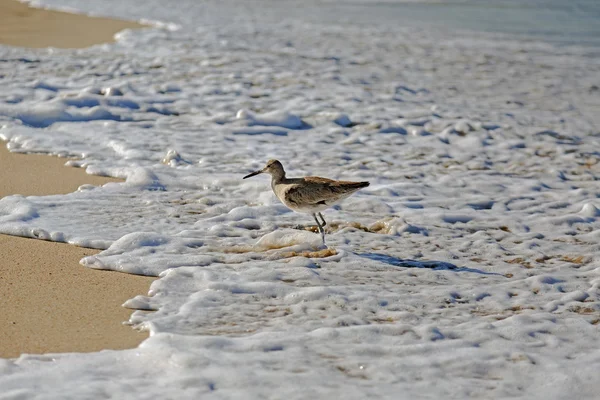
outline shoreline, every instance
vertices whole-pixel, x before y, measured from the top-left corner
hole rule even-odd
[[[78,49],[104,43],[112,43],[116,33],[126,29],[137,29],[147,27],[136,22],[103,17],[96,17],[32,7],[17,0],[3,0],[0,4],[0,45],[34,48],[43,48],[50,47],[66,49]]]
[[[146,294],[154,278],[86,268],[79,264],[80,259],[100,251],[63,244],[0,234],[0,249],[2,249],[0,285],[0,358],[11,358],[28,353],[92,352],[108,349],[136,348],[149,335],[123,324],[133,312],[122,307],[123,302],[140,294]],[[34,48],[83,48],[99,44],[114,42],[115,34],[125,29],[135,29],[145,27],[136,22],[35,8],[16,0],[5,0],[0,3],[0,45]],[[82,184],[100,185],[119,180],[85,174],[85,170],[63,166],[67,160],[46,155],[10,153],[4,142],[0,140],[0,198],[14,194],[27,195],[48,195],[74,192]]]
[[[78,264],[81,258],[98,253],[99,251],[66,244],[0,234],[0,246],[3,256],[0,260],[0,268],[4,272],[0,278],[0,338],[0,358],[12,358],[24,353],[91,352],[107,349],[123,349],[136,347],[149,335],[123,324],[133,312],[122,307],[123,302],[140,294],[146,294],[154,278],[86,268]],[[46,195],[72,192],[83,183],[100,185],[117,179],[88,175],[83,169],[64,167],[66,159],[36,154],[9,153],[5,143],[0,141],[0,198],[13,194],[30,195]]]

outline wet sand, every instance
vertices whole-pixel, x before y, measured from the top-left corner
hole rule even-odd
[[[78,264],[81,258],[99,252],[66,244],[0,235],[0,357],[17,357],[23,353],[90,352],[106,349],[134,348],[149,335],[122,324],[129,319],[131,312],[121,306],[124,301],[139,294],[146,294],[153,278],[89,269]],[[37,48],[50,47],[63,48],[80,48],[113,41],[114,34],[124,29],[143,27],[137,23],[33,8],[14,0],[0,0],[0,44]],[[45,155],[17,154],[8,151],[4,142],[0,141],[0,198],[13,194],[30,195],[47,195],[73,192],[82,184],[101,185],[116,179],[87,175],[83,169],[64,167],[66,160]]]
[[[22,353],[77,352],[88,352],[106,349],[120,349],[136,347],[148,335],[123,324],[132,312],[121,306],[124,301],[139,294],[146,294],[153,278],[108,271],[93,270],[79,265],[79,259],[99,252],[70,245],[5,235],[0,235],[0,321],[0,357],[17,357]],[[116,179],[87,175],[84,170],[63,166],[67,160],[51,156],[9,153],[4,143],[0,141],[0,198],[11,194],[32,195],[55,194],[72,192],[85,183],[100,185]]]
[[[137,22],[99,17],[90,17],[83,15],[64,12],[33,8],[16,0],[0,0],[0,44],[34,48],[54,47],[59,48],[82,48],[102,43],[114,42],[114,35],[121,30],[145,27]]]

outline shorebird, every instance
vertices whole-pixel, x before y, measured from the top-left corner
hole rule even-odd
[[[324,229],[326,223],[321,212],[326,209],[351,195],[360,189],[369,186],[369,182],[338,181],[320,177],[315,177],[311,176],[299,178],[287,178],[282,164],[277,160],[269,160],[263,169],[253,172],[243,177],[245,179],[263,173],[267,173],[271,175],[271,186],[273,191],[279,200],[286,206],[292,210],[298,212],[311,214],[315,220],[324,246],[325,244],[325,234]],[[319,222],[317,215],[321,218],[322,223]]]

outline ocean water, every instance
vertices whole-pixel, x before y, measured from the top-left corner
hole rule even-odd
[[[356,19],[373,23],[394,23],[405,26],[438,28],[504,34],[516,36],[530,40],[541,40],[563,45],[600,46],[600,2],[593,0],[577,0],[573,1],[553,0],[451,0],[429,1],[407,1],[349,0],[344,2],[341,13],[350,20]],[[339,2],[334,2],[332,7],[338,7]],[[320,15],[331,15],[331,13],[324,13]]]
[[[84,185],[72,194],[36,197],[10,196],[0,200],[0,232],[102,249],[100,254],[81,260],[82,266],[158,277],[148,293],[126,301],[125,306],[136,310],[128,323],[152,335],[136,349],[85,354],[26,355],[0,362],[0,399],[165,398],[407,398],[594,398],[600,388],[595,375],[600,365],[600,186],[600,89],[600,61],[593,47],[561,45],[506,35],[409,24],[377,23],[372,13],[347,11],[358,6],[344,2],[201,1],[49,1],[45,4],[93,13],[152,21],[153,28],[119,33],[117,43],[78,50],[34,50],[0,47],[0,135],[12,151],[78,156],[67,164],[127,180],[98,187]],[[326,212],[328,250],[320,248],[320,235],[296,226],[311,224],[311,217],[286,210],[271,193],[267,177],[240,179],[272,158],[280,158],[290,176],[313,175],[372,182],[370,186]]]
[[[507,35],[518,40],[538,40],[560,45],[600,46],[600,2],[593,0],[385,0],[311,0],[299,2],[292,0],[252,1],[237,2],[236,6],[250,13],[259,13],[261,19],[276,14],[278,18],[292,17],[311,23],[363,26],[388,26],[460,31],[466,34],[482,33]],[[34,0],[33,4],[43,4],[118,16],[130,15],[136,19],[145,13],[138,11],[149,8],[144,1],[130,0],[122,5],[117,1],[109,1],[102,5],[75,0]],[[157,13],[166,16],[188,8],[195,8],[194,2],[162,0],[149,6],[161,11]]]

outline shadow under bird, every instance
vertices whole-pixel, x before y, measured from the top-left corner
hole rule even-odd
[[[271,186],[273,191],[279,200],[286,206],[292,210],[298,212],[311,214],[315,220],[322,239],[323,245],[325,245],[325,236],[324,227],[326,224],[321,212],[351,195],[360,189],[369,186],[369,182],[338,181],[320,177],[315,177],[311,176],[299,178],[287,178],[282,164],[277,160],[269,160],[263,169],[253,172],[243,177],[245,179],[263,173],[271,174]],[[317,216],[321,217],[321,223]]]

